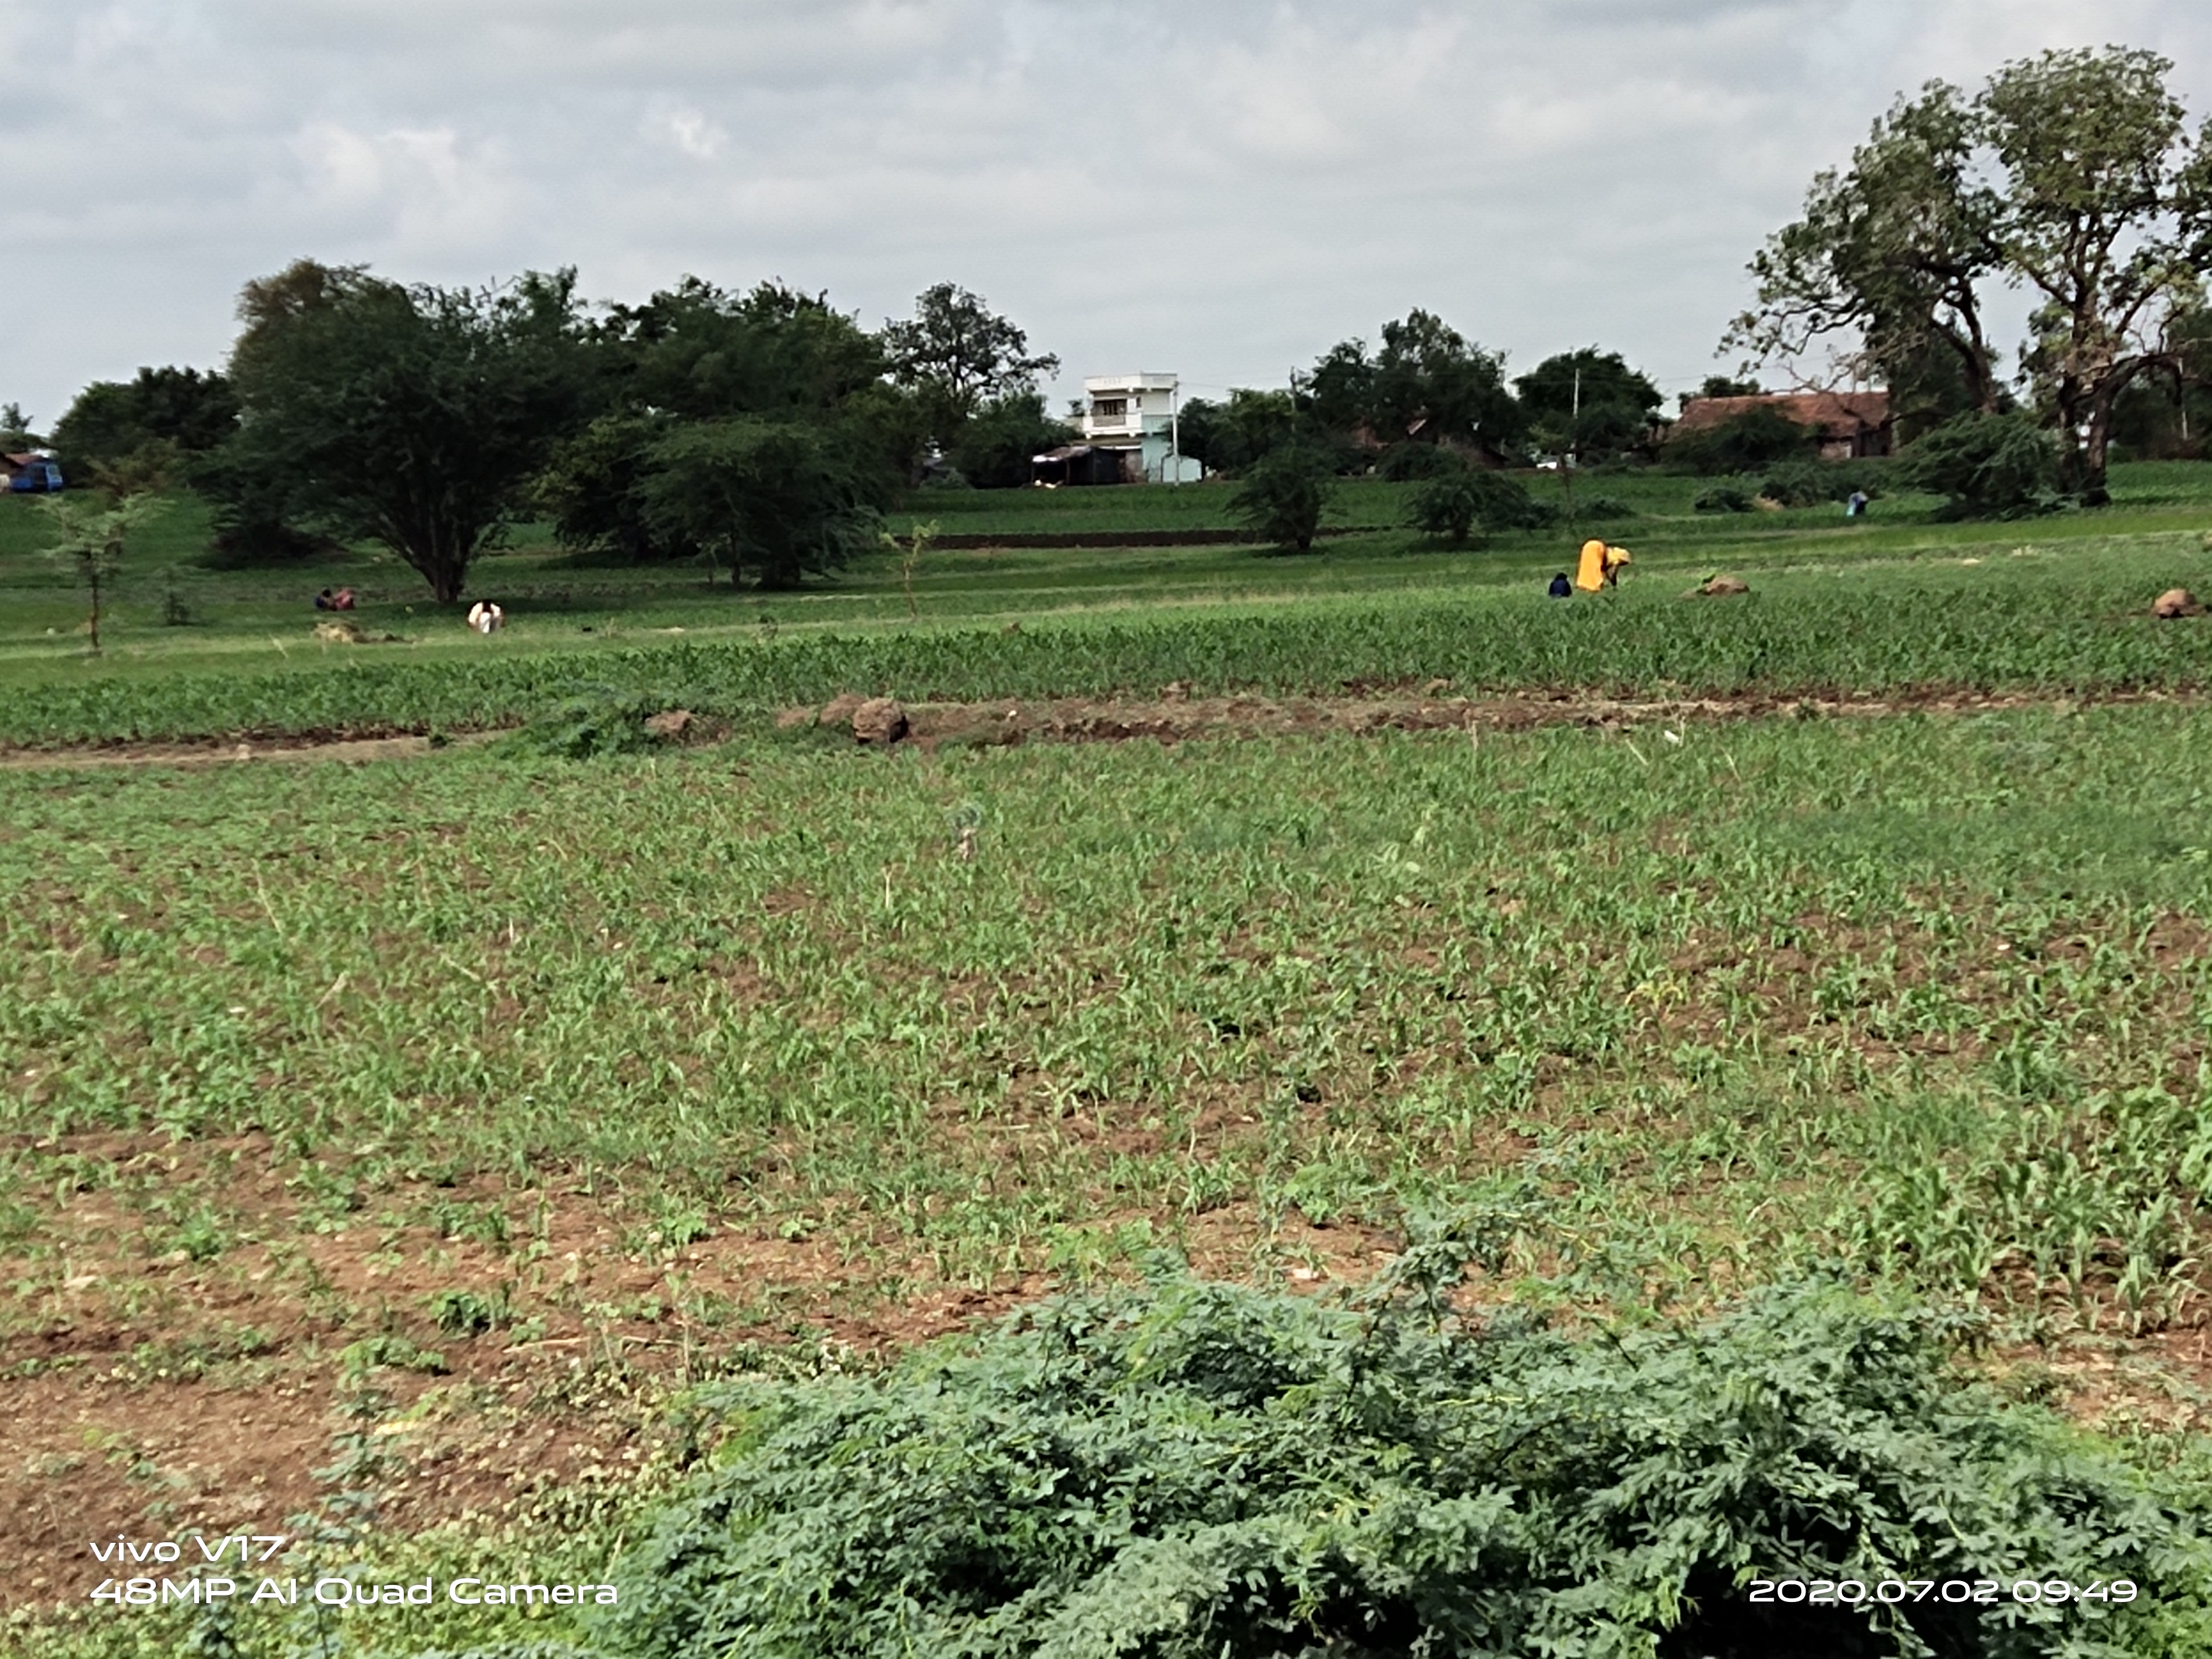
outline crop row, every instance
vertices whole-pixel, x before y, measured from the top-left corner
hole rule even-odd
[[[591,684],[728,714],[817,700],[849,690],[948,700],[1152,693],[1175,681],[1202,692],[1310,693],[1446,678],[1464,692],[1542,688],[1618,694],[1881,693],[1924,687],[2072,693],[2200,687],[2212,678],[2212,645],[2196,626],[2157,624],[2093,575],[2055,573],[1971,591],[1930,572],[1844,588],[1802,575],[1747,600],[1686,603],[1656,591],[1569,605],[1498,597],[1316,603],[1261,613],[1038,622],[1018,631],[983,629],[787,635],[779,638],[410,661],[345,659],[343,666],[256,674],[181,673],[164,678],[115,677],[12,690],[0,707],[0,743],[37,744],[104,740],[497,726],[526,719]]]

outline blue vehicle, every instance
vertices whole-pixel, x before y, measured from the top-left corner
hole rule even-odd
[[[8,489],[13,493],[60,493],[65,487],[63,473],[58,464],[44,457],[8,457],[9,465]]]

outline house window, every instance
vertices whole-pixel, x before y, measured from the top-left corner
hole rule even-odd
[[[1126,399],[1102,399],[1094,400],[1091,412],[1095,419],[1116,421],[1125,418],[1127,406]]]

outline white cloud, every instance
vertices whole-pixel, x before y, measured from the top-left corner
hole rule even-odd
[[[678,103],[657,106],[640,125],[645,136],[698,161],[716,160],[730,142],[725,128],[688,105]]]

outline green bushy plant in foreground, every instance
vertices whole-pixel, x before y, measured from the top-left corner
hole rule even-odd
[[[653,1659],[1142,1655],[1176,1659],[1374,1656],[1901,1654],[2000,1659],[2061,1654],[2184,1652],[2203,1636],[2204,1551],[2173,1515],[2056,1420],[1960,1379],[1948,1361],[1960,1328],[1936,1316],[1888,1310],[1830,1285],[1772,1290],[1704,1328],[1575,1341],[1511,1314],[1466,1322],[1452,1315],[1448,1287],[1474,1246],[1444,1235],[1417,1245],[1376,1296],[1351,1305],[1174,1277],[1142,1291],[1063,1298],[1021,1315],[974,1346],[915,1353],[884,1377],[732,1389],[719,1401],[742,1425],[737,1454],[670,1504],[630,1563],[609,1651]],[[1753,1604],[1750,1580],[1997,1580],[1994,1603],[1816,1608]],[[2026,1577],[2136,1585],[2131,1604],[2025,1605],[2011,1585]]]

